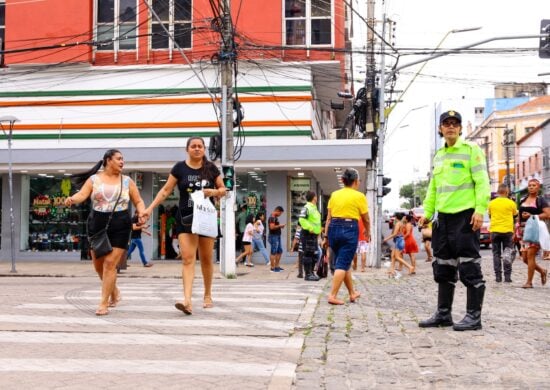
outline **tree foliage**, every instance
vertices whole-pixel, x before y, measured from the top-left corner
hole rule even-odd
[[[428,184],[428,180],[420,180],[403,185],[400,189],[399,196],[405,200],[400,207],[408,209],[415,207],[421,206],[422,202],[426,195]]]

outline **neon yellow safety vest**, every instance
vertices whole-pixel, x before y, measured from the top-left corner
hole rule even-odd
[[[306,230],[315,234],[320,234],[322,226],[321,225],[321,215],[316,206],[309,202],[303,208],[299,219],[299,223],[302,229]]]
[[[477,144],[465,141],[459,138],[453,147],[445,146],[438,150],[433,161],[433,171],[423,206],[425,210],[425,217],[431,219],[435,212],[454,214],[469,209],[475,209],[475,212],[483,215],[486,211],[490,198],[490,186],[485,157],[481,149]]]

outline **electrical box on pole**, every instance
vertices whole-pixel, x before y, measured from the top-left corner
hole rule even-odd
[[[550,58],[550,19],[542,19],[540,26],[540,34],[544,36],[539,37],[539,49],[538,53],[540,58]]]

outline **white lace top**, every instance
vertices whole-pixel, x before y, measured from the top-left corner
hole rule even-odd
[[[101,212],[112,212],[120,192],[121,191],[120,184],[115,185],[104,183],[98,175],[92,175],[91,178],[93,186],[91,200],[92,198],[92,206],[93,210]],[[123,176],[122,184],[122,193],[116,207],[116,211],[123,211],[128,209],[130,199],[129,196],[129,188],[130,180],[129,176]]]

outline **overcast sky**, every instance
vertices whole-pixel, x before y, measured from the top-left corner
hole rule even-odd
[[[385,149],[384,175],[392,178],[392,192],[384,198],[384,208],[396,208],[403,201],[398,199],[399,187],[416,179],[425,178],[430,166],[430,132],[434,132],[430,124],[434,114],[434,105],[441,102],[444,107],[460,106],[460,99],[481,101],[494,96],[493,89],[497,82],[550,82],[550,76],[536,76],[540,73],[550,73],[550,59],[539,59],[536,51],[507,51],[520,48],[538,48],[538,39],[503,40],[482,45],[478,48],[502,49],[495,53],[483,53],[451,55],[428,62],[388,119],[388,139]],[[454,2],[437,0],[390,0],[384,2],[376,0],[376,13],[379,20],[384,10],[388,18],[397,21],[394,44],[403,53],[411,52],[406,48],[434,49],[449,30],[476,27],[483,27],[478,31],[449,34],[440,48],[456,48],[494,37],[530,35],[539,34],[540,19],[550,19],[550,0],[528,0],[521,2],[510,0],[463,0]],[[420,63],[404,70],[399,73],[395,89],[403,90],[420,67]],[[402,55],[398,65],[406,64],[425,56]],[[358,0],[353,4],[363,8],[366,0]]]

